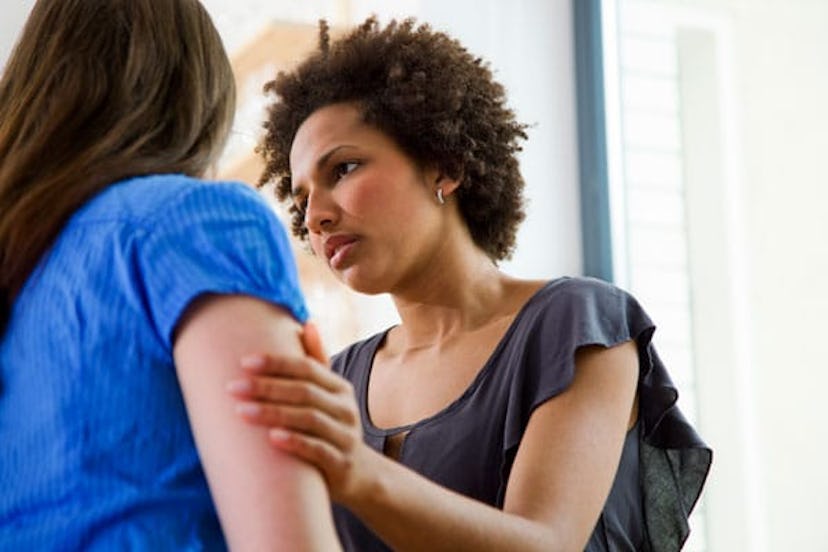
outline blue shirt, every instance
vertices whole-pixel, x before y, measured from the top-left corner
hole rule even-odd
[[[0,550],[222,550],[226,547],[198,457],[173,364],[173,332],[184,309],[202,293],[246,294],[283,306],[302,322],[307,316],[286,234],[271,210],[252,188],[236,183],[207,183],[180,175],[159,175],[131,179],[111,186],[75,213],[32,275],[15,302],[0,351]]]

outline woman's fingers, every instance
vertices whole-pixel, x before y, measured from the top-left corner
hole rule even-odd
[[[326,365],[330,362],[323,346],[320,334],[316,325],[311,322],[307,322],[304,326],[301,335],[301,340],[306,353],[311,357]]]
[[[259,425],[263,425],[302,434],[322,440],[343,451],[349,451],[354,445],[357,437],[349,426],[319,410],[314,408],[244,402],[237,405],[237,412],[246,419]]]
[[[354,405],[347,394],[334,394],[311,383],[298,380],[271,378],[248,378],[232,381],[228,386],[228,390],[239,398],[249,401],[242,404],[258,404],[262,406],[298,406],[317,409],[335,419],[347,424],[354,424],[357,419]],[[252,405],[248,410],[253,410]]]
[[[347,471],[348,456],[328,442],[305,434],[291,431],[281,428],[274,428],[269,431],[268,436],[271,443],[276,447],[314,465],[320,470],[330,486],[335,486]]]
[[[286,378],[293,378],[311,381],[331,391],[341,390],[346,382],[341,377],[334,373],[326,366],[308,357],[301,358],[293,357],[277,357],[266,355],[250,355],[242,358],[240,362],[241,367],[248,373],[252,375],[268,375]]]
[[[268,376],[250,376],[230,381],[227,390],[240,399],[265,403],[311,407],[319,409],[334,418],[349,424],[354,423],[357,418],[352,389],[347,383],[337,392],[333,392],[314,383],[309,381]]]

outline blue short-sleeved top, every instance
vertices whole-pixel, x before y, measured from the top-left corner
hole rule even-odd
[[[158,175],[131,179],[112,185],[75,213],[28,281],[15,302],[0,351],[0,550],[222,550],[226,548],[193,440],[173,363],[173,335],[180,316],[193,299],[204,293],[247,294],[284,307],[302,322],[307,317],[288,240],[274,213],[253,189],[237,183],[207,183],[180,175]]]

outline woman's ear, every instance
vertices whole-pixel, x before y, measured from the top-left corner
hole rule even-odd
[[[440,188],[442,197],[447,197],[454,193],[460,185],[463,179],[461,170],[453,171],[451,167],[447,169],[444,167],[433,166],[428,168],[426,174],[433,191],[435,192]],[[459,173],[454,177],[450,176],[451,172]]]
[[[431,164],[423,169],[423,174],[432,194],[436,195],[440,204],[444,203],[444,198],[446,198],[456,191],[462,181],[462,173],[457,177],[451,177],[445,169]]]
[[[452,178],[441,172],[438,172],[434,182],[435,187],[438,187],[442,189],[442,195],[446,197],[452,194],[460,185],[462,178]]]

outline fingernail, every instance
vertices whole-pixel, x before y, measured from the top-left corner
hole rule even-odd
[[[246,393],[252,391],[252,384],[250,380],[244,379],[237,379],[229,382],[226,387],[227,391],[234,393]]]
[[[273,428],[269,430],[269,435],[272,440],[279,441],[284,441],[288,440],[289,436],[289,432],[283,429],[279,428]]]
[[[265,363],[264,358],[258,355],[249,355],[241,358],[240,363],[241,367],[248,370],[259,370],[263,368]]]
[[[261,406],[256,403],[242,403],[236,405],[236,412],[243,415],[252,416],[258,415],[261,411]]]

